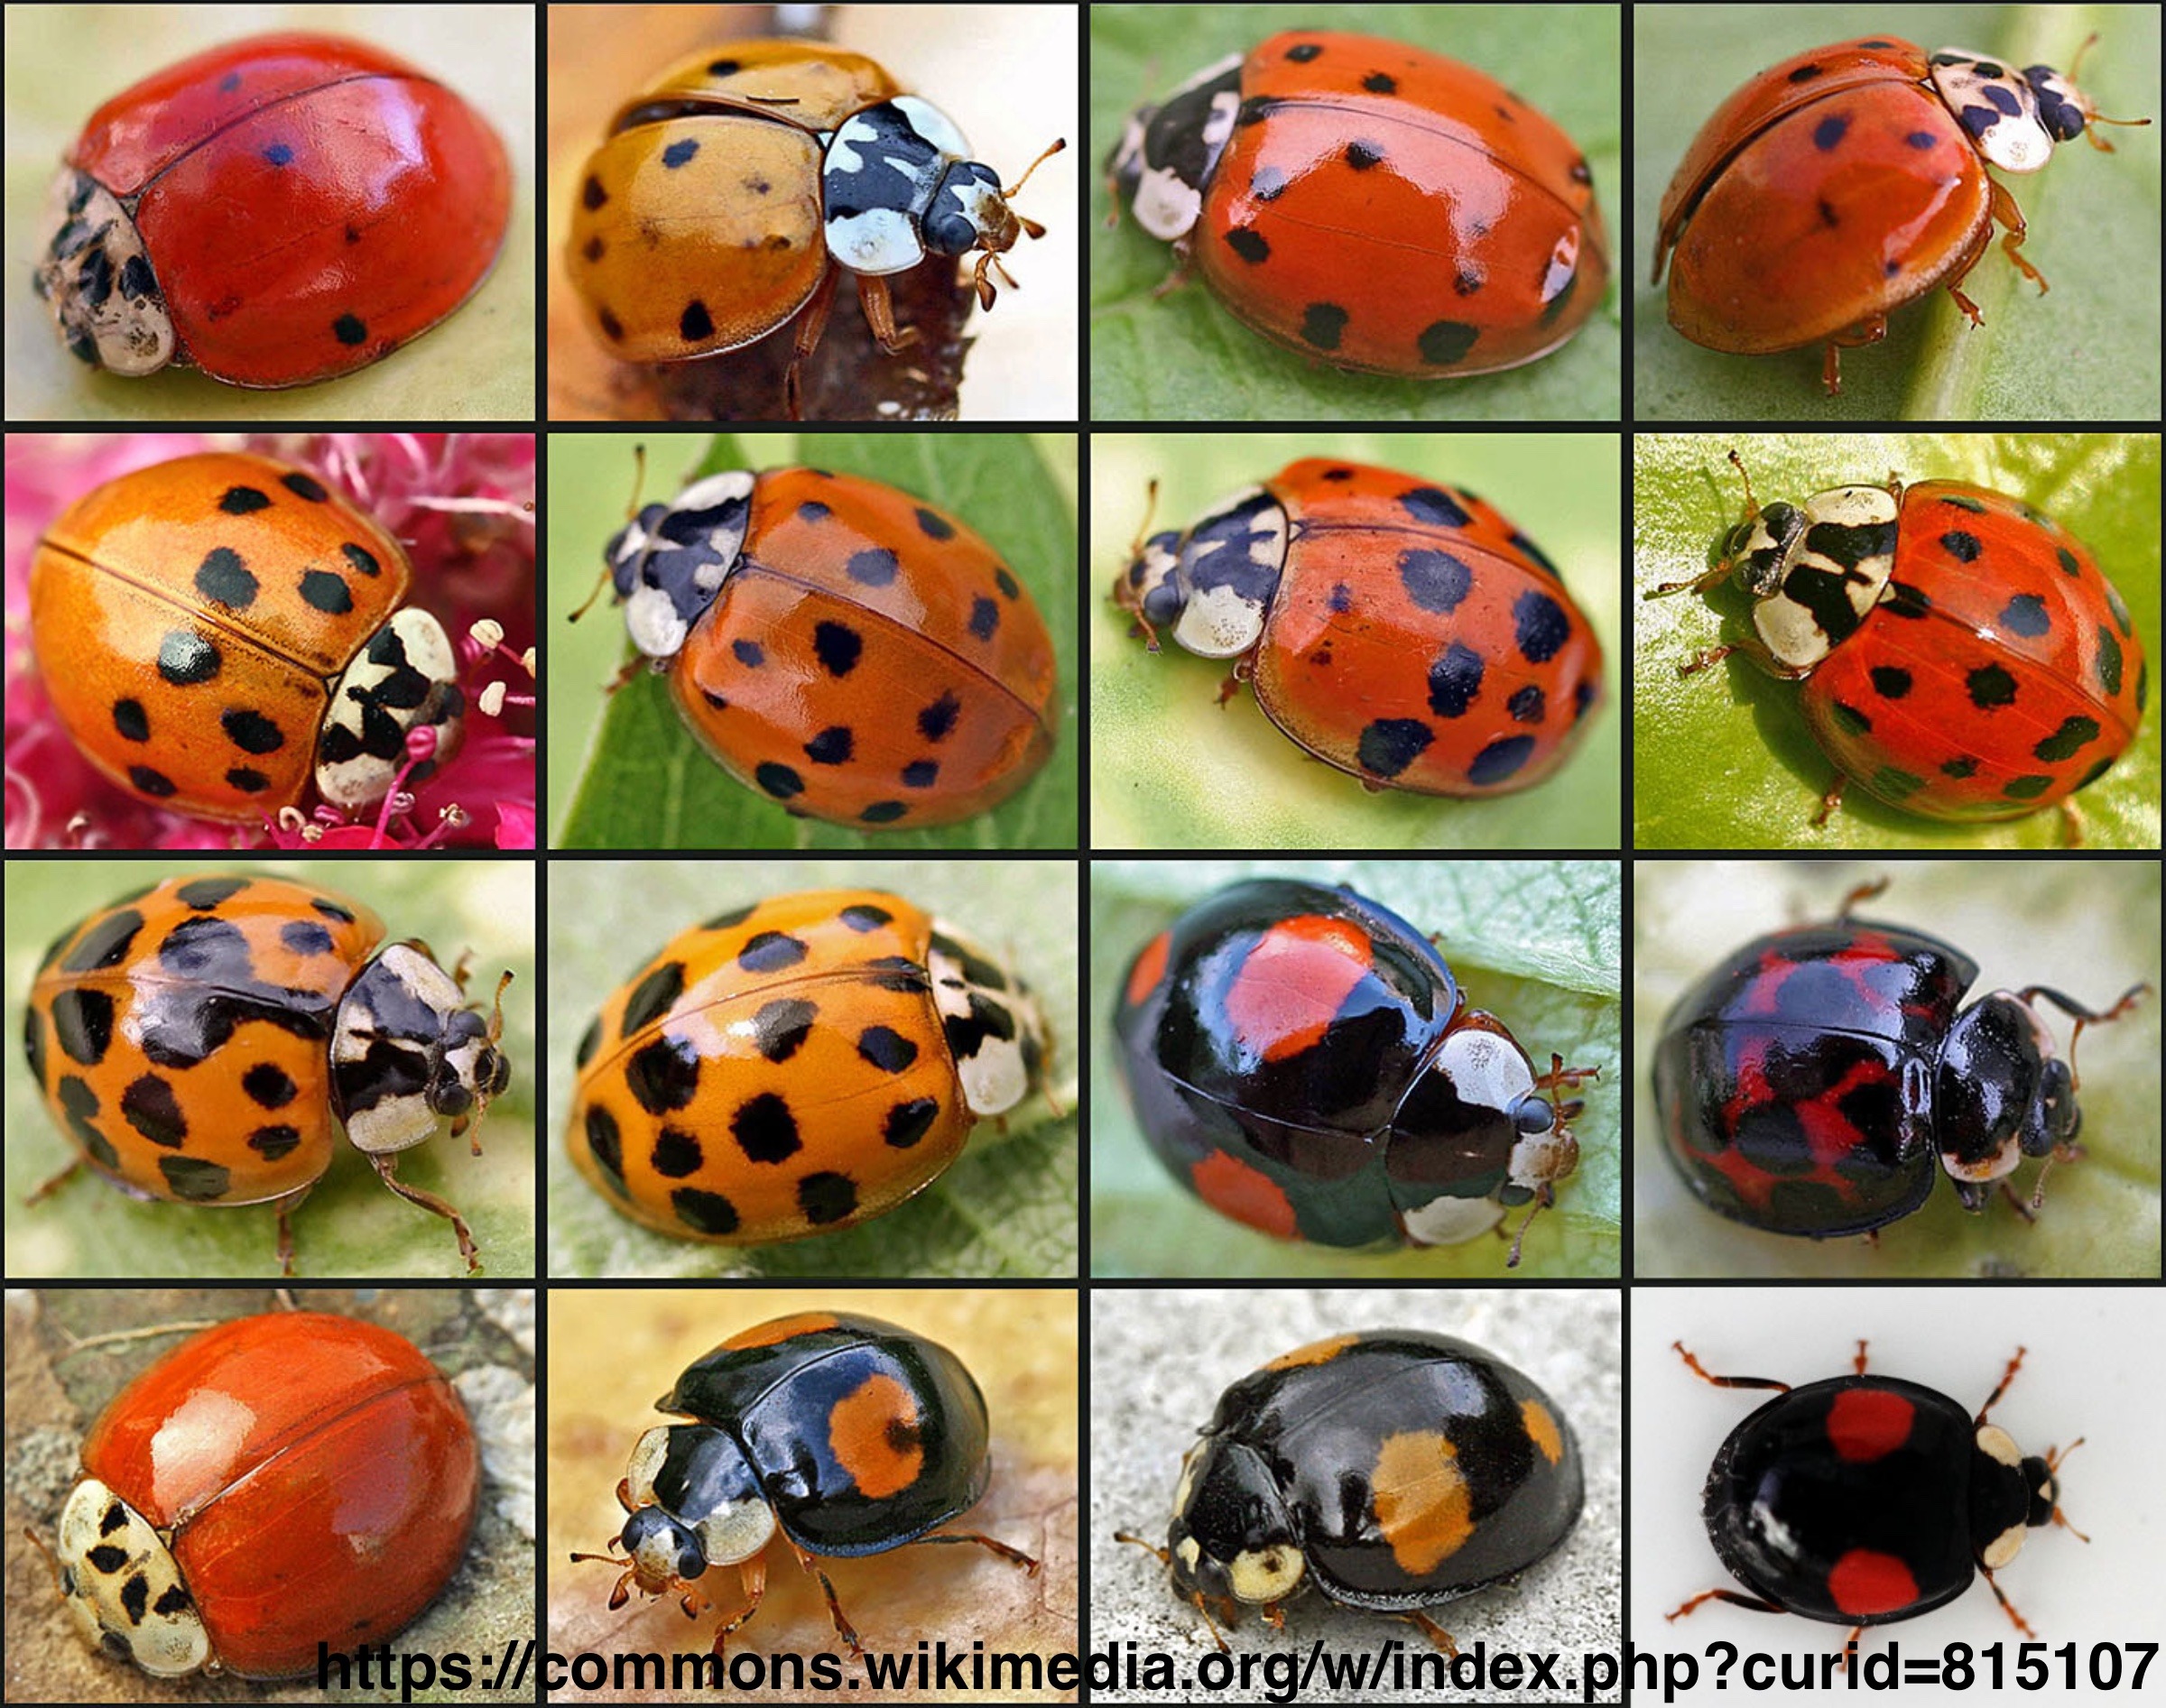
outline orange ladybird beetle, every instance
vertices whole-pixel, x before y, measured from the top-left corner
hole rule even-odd
[[[860,829],[945,825],[985,812],[1011,796],[1046,762],[1058,717],[1053,642],[1030,595],[991,545],[962,522],[903,492],[868,478],[808,468],[716,474],[695,481],[671,504],[650,503],[608,541],[605,560],[634,645],[668,680],[683,724],[726,771],[793,813]]]
[[[200,1205],[275,1205],[282,1269],[292,1273],[291,1214],[329,1168],[338,1125],[393,1193],[449,1222],[470,1271],[480,1265],[467,1225],[449,1203],[396,1178],[398,1155],[443,1131],[464,1137],[509,1083],[510,1065],[500,1050],[502,981],[488,1020],[464,1000],[464,964],[448,974],[421,940],[382,945],[385,926],[372,910],[322,886],[239,875],[175,877],[117,900],[60,935],[39,965],[25,1016],[23,1040],[30,1070],[53,1119],[81,1154],[40,1196],[86,1165],[134,1197]]]
[[[238,1318],[193,1335],[145,1370],[108,1404],[81,1445],[82,1475],[60,1515],[56,1553],[66,1603],[87,1640],[162,1680],[201,1672],[266,1679],[315,1674],[322,1645],[339,1655],[384,1644],[433,1602],[464,1561],[479,1491],[480,1461],[472,1427],[457,1392],[428,1358],[401,1334],[366,1321],[314,1312],[283,1312]]]
[[[433,730],[436,752],[406,771],[412,781],[429,777],[459,745],[466,707],[452,643],[436,617],[405,604],[414,572],[397,542],[312,474],[255,455],[209,451],[122,475],[77,501],[45,530],[29,580],[32,641],[47,696],[79,750],[107,779],[148,803],[210,820],[257,820],[314,797],[351,815],[381,800],[406,766],[414,731]]]
[[[1274,343],[1344,368],[1415,379],[1495,373],[1533,361],[1565,344],[1601,303],[1607,280],[1606,239],[1587,159],[1569,136],[1508,88],[1469,66],[1400,42],[1305,29],[1280,34],[1199,72],[1160,105],[1139,107],[1106,165],[1115,196],[1149,235],[1169,242],[1240,320]]]
[[[678,362],[743,348],[797,319],[794,354],[784,386],[791,415],[799,413],[799,368],[819,342],[841,272],[856,275],[862,309],[878,344],[890,355],[917,340],[918,329],[896,328],[887,280],[934,257],[978,255],[974,281],[982,307],[996,297],[987,273],[1021,235],[1041,237],[1044,227],[1013,212],[995,172],[971,159],[962,132],[930,103],[905,93],[884,69],[866,57],[811,41],[752,40],[699,53],[668,69],[614,116],[606,140],[584,168],[566,254],[570,278],[590,321],[614,355],[636,363]]]
[[[1839,349],[1883,339],[1890,312],[1944,287],[1974,326],[1982,317],[1960,286],[2002,226],[2004,253],[2044,291],[2046,280],[2019,251],[2027,227],[2013,195],[1985,169],[2030,174],[2045,167],[2056,144],[2082,134],[2097,149],[2112,152],[2090,127],[2105,121],[2071,78],[2041,64],[2020,71],[1991,57],[1962,50],[1926,51],[1894,37],[1874,37],[1802,52],[1752,78],[1705,124],[1673,178],[1662,201],[1653,276],[1658,283],[1671,251],[1669,320],[1689,341],[1724,353],[1756,355],[1825,344],[1824,383],[1830,395],[1839,391]]]
[[[33,281],[70,353],[92,367],[134,378],[177,362],[237,387],[280,388],[334,378],[375,362],[457,310],[492,267],[507,226],[512,175],[502,141],[460,96],[406,62],[366,42],[289,32],[226,43],[151,75],[106,103],[91,116],[52,187]]]
[[[956,1160],[974,1123],[1014,1111],[1041,1086],[1051,1036],[1029,986],[958,932],[896,896],[875,891],[826,891],[786,896],[731,910],[680,935],[606,1001],[579,1042],[567,1142],[579,1170],[617,1210],[664,1233],[736,1244],[765,1243],[838,1229],[889,1211],[924,1187]]]

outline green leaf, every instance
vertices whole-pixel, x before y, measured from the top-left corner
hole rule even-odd
[[[1494,1013],[1544,1067],[1552,1051],[1601,1073],[1580,1090],[1586,1111],[1572,1125],[1582,1153],[1578,1170],[1559,1187],[1557,1206],[1536,1216],[1515,1277],[1615,1276],[1620,1272],[1623,1062],[1619,992],[1622,930],[1617,867],[1611,862],[1361,862],[1271,863],[1224,860],[1168,864],[1115,860],[1092,863],[1091,988],[1101,994],[1094,1026],[1106,1028],[1133,956],[1180,911],[1222,884],[1265,874],[1347,885],[1434,934],[1470,1005]],[[1485,1238],[1457,1246],[1371,1253],[1279,1241],[1221,1216],[1191,1195],[1162,1166],[1135,1125],[1109,1029],[1092,1059],[1091,1269],[1097,1276],[1452,1279],[1504,1275],[1508,1241]],[[1505,1219],[1515,1231],[1523,1211]]]
[[[1037,777],[991,814],[943,828],[873,834],[799,818],[723,773],[680,725],[662,679],[643,669],[615,694],[604,694],[626,653],[622,626],[603,600],[552,653],[551,719],[552,800],[568,800],[555,845],[588,848],[993,849],[1075,846],[1078,838],[1075,689],[1076,617],[1071,437],[1002,434],[812,435],[749,441],[758,457],[734,441],[691,435],[657,435],[648,493],[671,492],[696,474],[798,460],[882,480],[939,503],[995,542],[1032,594],[1064,668],[1054,753]],[[551,603],[560,623],[587,595],[578,566],[598,564],[632,488],[629,444],[621,435],[553,434],[550,458]]]
[[[1592,169],[1611,237],[1612,283],[1605,303],[1560,352],[1504,374],[1430,383],[1348,374],[1279,347],[1238,322],[1198,278],[1159,296],[1175,261],[1169,248],[1125,217],[1111,230],[1103,217],[1113,210],[1102,183],[1094,195],[1090,260],[1092,413],[1097,420],[1346,420],[1375,421],[1616,420],[1620,397],[1619,189],[1623,180],[1618,78],[1620,46],[1616,8],[1588,5],[1544,6],[1539,31],[1516,9],[1391,5],[1359,8],[1351,28],[1439,52],[1479,69],[1518,92],[1579,143]],[[1316,27],[1317,12],[1294,6],[1104,5],[1091,7],[1091,133],[1094,161],[1106,160],[1136,105],[1159,101],[1196,71],[1227,55],[1245,52],[1279,30]]]
[[[2022,497],[2085,541],[2127,602],[2148,660],[2160,658],[2160,439],[2158,434],[1852,435],[1840,439],[1799,435],[1639,435],[1634,456],[1634,790],[1636,845],[1643,848],[2043,848],[2063,845],[2061,816],[2051,810],[1997,825],[1967,826],[1907,815],[1853,788],[1826,827],[1810,823],[1834,771],[1802,720],[1796,685],[1773,679],[1740,657],[1685,679],[1680,662],[1746,627],[1749,598],[1731,582],[1703,600],[1683,594],[1645,603],[1650,587],[1701,575],[1742,512],[1742,487],[1726,456],[1737,448],[1763,503],[1798,498],[1846,483],[1950,477]],[[2131,746],[2105,776],[2075,797],[2088,847],[2157,849],[2161,836],[2160,730],[2156,715],[2146,715]]]
[[[515,974],[504,999],[504,1050],[513,1068],[508,1091],[491,1105],[479,1131],[482,1157],[446,1134],[400,1157],[399,1179],[451,1201],[467,1218],[492,1279],[535,1274],[533,1128],[538,1055],[534,1029],[533,870],[523,863],[264,860],[210,861],[15,862],[6,863],[6,987],[25,993],[51,940],[113,898],[180,872],[237,871],[319,882],[371,908],[384,922],[390,940],[422,937],[441,952],[447,969],[470,946],[473,956],[468,995],[486,1008],[501,968]],[[276,1221],[272,1207],[137,1201],[83,1170],[48,1197],[28,1205],[24,1198],[78,1154],[51,1120],[18,1048],[5,1051],[5,1267],[10,1277],[277,1278]],[[387,1192],[367,1162],[337,1132],[328,1170],[292,1217],[298,1277],[464,1277],[449,1224]]]
[[[551,1108],[571,1107],[576,1044],[599,1002],[672,937],[703,918],[764,897],[827,887],[885,888],[949,920],[1008,963],[1039,996],[1054,1033],[1050,1098],[1034,1099],[1000,1122],[979,1123],[959,1159],[907,1204],[856,1227],[782,1245],[730,1246],[665,1237],[622,1216],[570,1165],[560,1134],[551,1142],[548,1177],[551,1262],[553,1274],[757,1278],[1068,1276],[1078,1269],[1077,950],[1072,901],[1078,870],[1074,861],[893,861],[838,858],[758,863],[680,861],[628,866],[610,861],[554,862],[550,868],[551,919]]]
[[[1620,843],[1622,724],[1617,704],[1622,628],[1616,556],[1620,477],[1614,438],[1601,434],[1140,436],[1101,433],[1093,437],[1092,571],[1106,591],[1125,565],[1153,477],[1160,481],[1155,527],[1186,528],[1212,503],[1303,456],[1336,455],[1396,466],[1472,489],[1496,505],[1543,547],[1597,633],[1609,663],[1608,701],[1591,714],[1578,749],[1558,774],[1526,790],[1474,801],[1365,789],[1359,781],[1309,757],[1273,727],[1247,693],[1219,703],[1226,666],[1168,645],[1151,655],[1108,600],[1094,599],[1091,621],[1092,840],[1098,848],[1614,848]]]
[[[2086,1028],[2075,1054],[2080,1083],[2082,1159],[2051,1168],[2041,1210],[2029,1225],[2002,1199],[1972,1215],[1941,1179],[1920,1210],[1878,1231],[1877,1240],[1789,1238],[1744,1227],[1709,1213],[1689,1196],[1666,1153],[1651,1085],[1655,1049],[1674,1004],[1713,965],[1763,933],[1830,916],[1849,887],[1882,877],[1893,880],[1884,893],[1859,905],[1862,917],[1924,929],[1977,959],[1981,970],[1968,998],[2042,983],[2102,1011],[2133,983],[2160,982],[2161,877],[2157,862],[1992,861],[1847,862],[1824,868],[1782,862],[1640,861],[1634,873],[1634,1273],[1679,1278],[2148,1277],[2157,1278],[2161,1256],[2160,1002],[2154,992],[2111,1024]],[[2040,1177],[2040,1165],[2026,1161],[2010,1181],[2027,1201]],[[2041,1002],[2064,1056],[2070,1054],[2070,1021]]]
[[[1622,270],[1632,282],[1634,412],[1641,420],[2152,420],[2160,415],[2160,150],[2153,132],[2100,128],[2111,155],[2072,141],[2038,175],[2002,176],[2029,226],[2023,253],[2051,282],[2044,297],[1993,246],[1962,283],[1985,321],[1974,328],[1943,289],[1893,312],[1884,343],[1842,353],[1842,393],[1824,394],[1819,346],[1761,357],[1722,354],[1693,345],[1668,326],[1668,283],[1649,284],[1663,192],[1697,133],[1729,93],[1759,71],[1800,51],[1867,33],[1896,34],[1930,51],[1954,45],[2067,69],[2094,29],[2101,38],[2080,64],[2080,85],[2106,115],[2155,118],[2161,109],[2159,7],[1926,5],[1778,7],[1654,6],[1634,10],[1635,163],[1634,209],[1639,251]]]

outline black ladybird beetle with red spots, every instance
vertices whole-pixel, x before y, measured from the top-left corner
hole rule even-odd
[[[2073,1447],[2025,1457],[2007,1432],[1986,1421],[2023,1362],[2021,1346],[1975,1418],[1952,1398],[1907,1380],[1866,1375],[1866,1342],[1859,1341],[1852,1374],[1797,1387],[1764,1378],[1711,1376],[1680,1343],[1674,1347],[1696,1375],[1718,1387],[1773,1389],[1776,1395],[1729,1434],[1710,1466],[1703,1498],[1703,1519],[1718,1558],[1752,1595],[1719,1589],[1695,1595],[1665,1617],[1674,1620],[1710,1601],[1849,1626],[1851,1646],[1864,1627],[1912,1619],[1958,1599],[1980,1572],[2019,1631],[2034,1636],[1993,1578],[2021,1549],[2027,1529],[2050,1523],[2072,1529],[2058,1510],[2057,1464]]]
[[[765,1550],[779,1528],[803,1568],[819,1579],[836,1630],[854,1654],[863,1649],[818,1558],[866,1556],[916,1544],[973,1542],[1036,1576],[1038,1560],[986,1536],[967,1532],[930,1533],[978,1502],[989,1483],[987,1410],[978,1385],[953,1352],[892,1324],[853,1313],[795,1313],[737,1333],[687,1368],[655,1408],[694,1421],[650,1427],[635,1445],[616,1496],[628,1516],[616,1542],[625,1556],[572,1554],[573,1561],[602,1560],[623,1568],[608,1606],[623,1608],[634,1586],[650,1596],[678,1595],[689,1618],[708,1605],[696,1583],[712,1566],[736,1565],[749,1604],[717,1629],[712,1653],[756,1612],[766,1589]]]
[[[1270,1234],[1340,1247],[1460,1244],[1498,1229],[1510,1207],[1527,1205],[1506,1264],[1516,1265],[1526,1228],[1578,1163],[1570,1124],[1583,1105],[1554,1097],[1597,1071],[1553,1064],[1541,1073],[1500,1020],[1472,1007],[1441,956],[1408,920],[1348,889],[1284,880],[1254,880],[1227,887],[1191,908],[1134,956],[1115,1009],[1116,1057],[1144,1135],[1167,1168],[1217,1212]]]
[[[1671,1010],[1655,1053],[1654,1086],[1667,1153],[1694,1196],[1710,1210],[1755,1229],[1818,1239],[1871,1231],[1913,1213],[1930,1195],[1938,1161],[1967,1210],[1984,1211],[1998,1188],[2028,1220],[2042,1202],[2044,1168],[2027,1202],[2007,1182],[2027,1159],[2074,1159],[2081,1122],[2072,1057],[2081,1029],[2124,1014],[2149,988],[2139,983],[2102,1012],[2041,986],[1993,992],[1958,1011],[1979,968],[1961,949],[1912,928],[1853,919],[1849,909],[1886,887],[1881,882],[1853,891],[1833,921],[1769,934],[1746,944],[1714,968]],[[2077,1020],[2065,1061],[2033,1004],[2049,1000]]]
[[[1227,1389],[1182,1467],[1165,1550],[1123,1533],[1165,1560],[1176,1591],[1210,1621],[1214,1607],[1230,1624],[1242,1603],[1261,1607],[1275,1630],[1283,1624],[1282,1603],[1312,1584],[1329,1601],[1349,1608],[1398,1615],[1419,1626],[1441,1649],[1457,1654],[1451,1636],[1420,1611],[1513,1577],[1551,1553],[1573,1528],[1582,1509],[1583,1475],[1574,1434],[1554,1402],[1523,1373],[1471,1343],[1421,1330],[1387,1329],[1342,1334],[1285,1353]]]

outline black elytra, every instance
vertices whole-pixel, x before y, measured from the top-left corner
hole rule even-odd
[[[2057,1467],[2071,1447],[2024,1457],[2006,1432],[1987,1421],[2026,1356],[2021,1346],[1976,1417],[1947,1395],[1911,1381],[1866,1373],[1866,1342],[1859,1341],[1852,1374],[1794,1387],[1766,1378],[1711,1376],[1680,1342],[1674,1348],[1695,1374],[1716,1386],[1773,1389],[1777,1394],[1733,1429],[1712,1461],[1703,1492],[1703,1519],[1717,1557],[1751,1595],[1717,1589],[1693,1596],[1666,1616],[1673,1620],[1712,1601],[1851,1627],[1848,1648],[1865,1627],[1913,1619],[1959,1598],[1981,1573],[2019,1631],[2034,1636],[1993,1577],[2017,1555],[2027,1529],[2050,1523],[2071,1529],[2059,1511]]]
[[[1574,1528],[1583,1504],[1583,1473],[1575,1437],[1563,1414],[1537,1384],[1495,1355],[1463,1340],[1423,1330],[1387,1329],[1348,1334],[1288,1353],[1228,1388],[1183,1466],[1163,1557],[1176,1591],[1210,1620],[1214,1609],[1230,1621],[1240,1603],[1261,1606],[1274,1627],[1282,1621],[1282,1603],[1310,1586],[1341,1606],[1409,1618],[1447,1651],[1457,1652],[1449,1636],[1419,1611],[1514,1577],[1552,1552]]]

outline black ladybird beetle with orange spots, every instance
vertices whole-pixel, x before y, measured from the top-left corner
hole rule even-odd
[[[612,1611],[625,1606],[634,1585],[650,1596],[678,1595],[689,1618],[708,1604],[695,1583],[710,1566],[737,1565],[748,1605],[717,1629],[712,1653],[756,1612],[766,1589],[765,1550],[779,1528],[803,1568],[819,1580],[836,1630],[854,1654],[863,1648],[818,1557],[860,1557],[917,1544],[974,1542],[1035,1576],[1038,1560],[985,1535],[965,1532],[929,1534],[978,1502],[989,1483],[987,1410],[977,1383],[951,1351],[873,1316],[839,1313],[799,1313],[743,1330],[688,1366],[655,1408],[695,1421],[650,1427],[635,1445],[616,1496],[628,1515],[617,1539],[625,1556],[573,1554],[573,1561],[603,1560],[624,1568],[608,1602]]]
[[[1852,1374],[1796,1387],[1767,1378],[1711,1376],[1680,1343],[1673,1347],[1697,1376],[1718,1387],[1773,1389],[1776,1395],[1732,1431],[1716,1455],[1704,1489],[1703,1515],[1712,1546],[1729,1573],[1753,1594],[1715,1589],[1694,1596],[1666,1616],[1672,1621],[1710,1601],[1851,1626],[1850,1647],[1865,1627],[1915,1618],[1961,1596],[1981,1572],[2009,1618],[2027,1639],[2035,1635],[1995,1582],[1994,1574],[2017,1556],[2028,1528],[2067,1524],[2058,1508],[2057,1466],[2068,1449],[2025,1457],[2007,1432],[1986,1421],[2023,1362],[2021,1347],[1976,1417],[1952,1398],[1911,1381],[1866,1373],[1865,1341],[1859,1341]]]
[[[1209,1620],[1215,1607],[1230,1623],[1239,1604],[1260,1605],[1275,1630],[1283,1623],[1282,1604],[1312,1583],[1333,1603],[1407,1618],[1449,1654],[1458,1652],[1449,1634],[1420,1611],[1513,1577],[1551,1553],[1572,1529],[1582,1510],[1583,1475],[1574,1433],[1554,1402],[1523,1374],[1471,1343],[1427,1331],[1392,1329],[1343,1334],[1290,1352],[1228,1388],[1183,1465],[1163,1557],[1177,1592]]]

